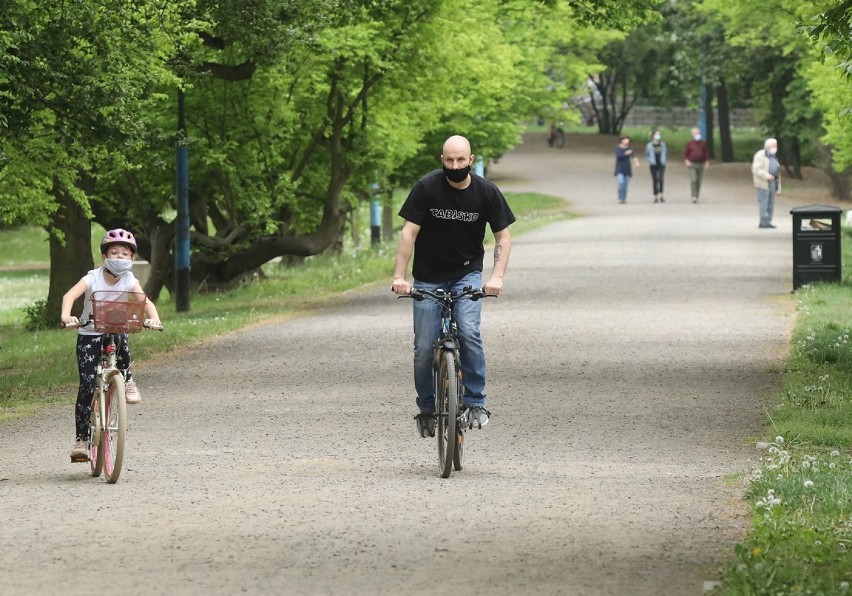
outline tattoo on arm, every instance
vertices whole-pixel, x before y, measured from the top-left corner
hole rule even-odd
[[[502,256],[503,248],[501,244],[497,243],[495,246],[494,251],[494,259],[495,263],[500,261]]]

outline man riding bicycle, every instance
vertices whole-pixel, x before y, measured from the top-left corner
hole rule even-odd
[[[475,157],[466,138],[456,135],[445,140],[441,157],[443,167],[426,175],[415,184],[399,212],[405,220],[398,245],[392,289],[397,295],[409,295],[413,288],[457,292],[468,286],[482,287],[486,294],[499,295],[503,288],[503,280],[511,248],[510,226],[516,219],[500,190],[490,181],[470,173]],[[480,429],[488,423],[490,414],[485,408],[485,357],[480,331],[481,301],[463,300],[456,305],[455,312],[460,342],[460,359],[464,388],[464,402],[468,409],[468,425]],[[419,414],[415,417],[421,437],[433,437],[435,433],[435,398],[432,383],[432,347],[440,332],[440,306],[431,300],[413,301],[414,337],[414,376]],[[482,286],[482,276],[486,222],[490,227],[495,239],[494,264],[490,279]],[[413,286],[406,281],[406,272],[413,253]]]

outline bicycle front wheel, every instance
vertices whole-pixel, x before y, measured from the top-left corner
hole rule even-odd
[[[104,434],[101,449],[101,455],[104,461],[104,476],[108,483],[116,483],[121,473],[125,444],[126,422],[125,382],[121,374],[115,374],[110,378],[108,388],[106,393]]]
[[[446,351],[441,353],[436,391],[437,412],[437,430],[436,435],[438,443],[439,471],[443,478],[449,477],[452,471],[457,442],[458,414],[458,378],[453,352]]]
[[[99,477],[103,470],[103,465],[104,459],[102,455],[103,439],[103,425],[100,414],[100,407],[101,391],[96,389],[90,405],[89,446],[91,475],[94,477]]]

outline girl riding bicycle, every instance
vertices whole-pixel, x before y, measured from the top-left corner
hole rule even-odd
[[[97,291],[114,290],[118,296],[126,292],[143,292],[141,285],[131,271],[134,256],[137,250],[137,244],[133,233],[122,229],[114,229],[106,232],[100,244],[103,266],[90,271],[63,296],[61,312],[62,324],[85,322],[92,316],[91,294]],[[73,462],[88,462],[89,409],[95,388],[96,370],[99,361],[103,334],[87,327],[79,327],[76,347],[79,376],[79,385],[75,411],[76,441],[70,453]],[[140,403],[141,396],[129,370],[131,362],[127,334],[118,334],[118,365],[126,380],[126,401],[131,404]],[[150,323],[159,327],[159,315],[153,302],[146,300],[145,313]],[[80,320],[70,314],[74,303],[80,296],[85,296]]]

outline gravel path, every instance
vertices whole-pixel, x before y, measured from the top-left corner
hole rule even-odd
[[[346,294],[338,304],[307,318],[252,328],[136,369],[145,403],[130,410],[129,451],[121,481],[112,487],[66,461],[73,426],[70,403],[0,430],[0,448],[7,455],[0,467],[0,592],[7,594],[85,594],[106,581],[120,594],[440,594],[700,594],[705,581],[714,579],[747,525],[740,499],[742,484],[730,476],[747,470],[764,420],[765,397],[780,388],[792,316],[789,205],[779,206],[778,230],[760,230],[747,164],[714,165],[707,176],[702,202],[690,204],[684,167],[670,166],[666,205],[650,203],[650,177],[643,165],[632,182],[628,206],[616,205],[611,140],[585,137],[560,150],[548,149],[542,135],[530,135],[525,144],[492,167],[488,175],[505,190],[530,190],[562,196],[585,216],[515,238],[504,296],[486,304],[483,327],[488,357],[491,426],[469,435],[466,468],[445,480],[438,478],[434,442],[416,437],[410,364],[410,302],[394,300],[386,283]]]

